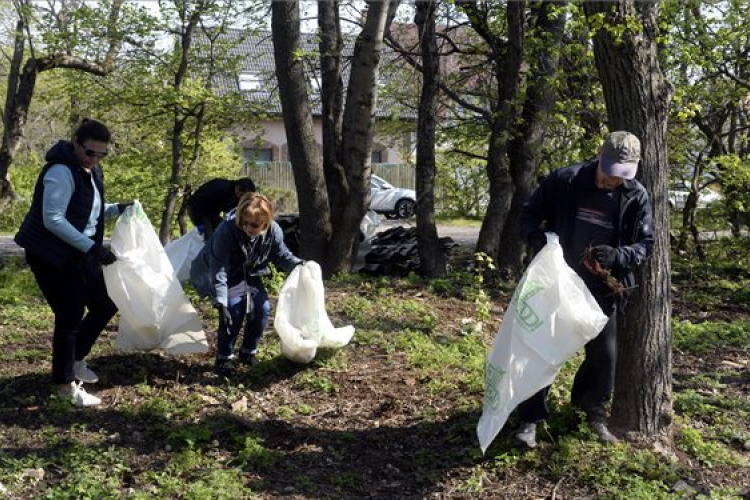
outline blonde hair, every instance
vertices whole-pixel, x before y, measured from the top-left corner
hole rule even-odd
[[[235,222],[237,226],[241,229],[243,224],[248,221],[253,221],[261,225],[261,230],[266,231],[270,226],[274,218],[274,209],[269,199],[264,195],[253,192],[248,192],[241,197],[237,207]]]

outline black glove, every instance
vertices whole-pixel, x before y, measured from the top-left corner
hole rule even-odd
[[[603,267],[611,269],[614,265],[616,261],[617,255],[616,249],[610,246],[604,245],[593,247],[591,251],[594,258]]]
[[[528,237],[528,243],[531,248],[534,252],[538,252],[547,244],[547,239],[544,231],[537,229],[530,233]]]
[[[92,256],[99,264],[104,265],[109,265],[114,263],[117,259],[114,253],[111,252],[111,250],[96,243],[89,249],[88,254]]]
[[[219,322],[225,324],[227,329],[232,326],[232,318],[228,307],[222,305],[217,303],[214,306],[217,310],[219,318]]]
[[[134,201],[129,201],[131,202],[123,203],[118,203],[117,206],[119,213],[122,214],[125,210],[128,207],[132,206],[134,203]]]

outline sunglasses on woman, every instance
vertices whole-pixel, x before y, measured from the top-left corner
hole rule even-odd
[[[84,154],[88,157],[94,157],[103,158],[107,156],[108,152],[106,151],[102,152],[98,152],[94,150],[90,149],[85,149]]]

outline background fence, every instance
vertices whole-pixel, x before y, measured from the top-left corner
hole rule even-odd
[[[290,162],[256,162],[244,164],[243,174],[248,176],[257,184],[264,187],[285,190],[295,191],[293,171]],[[415,189],[415,170],[413,165],[405,164],[393,164],[381,163],[372,165],[372,172],[397,187]]]
[[[269,193],[275,201],[276,209],[279,213],[298,212],[296,190],[291,162],[251,162],[244,165],[242,175],[248,176],[263,190]],[[396,187],[411,189],[415,190],[415,166],[408,164],[396,164],[378,163],[372,165],[372,172]],[[438,182],[435,189],[435,197],[436,211],[440,214],[447,210],[450,214],[462,216],[471,216],[470,212],[461,210],[457,212],[455,206],[447,198],[447,191],[445,186]]]

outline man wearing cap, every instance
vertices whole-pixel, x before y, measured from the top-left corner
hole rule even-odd
[[[590,249],[593,258],[628,290],[635,286],[634,267],[642,263],[650,253],[653,243],[651,203],[647,191],[635,178],[640,160],[640,141],[634,134],[618,130],[609,135],[595,160],[555,170],[547,176],[523,206],[520,224],[522,238],[537,252],[546,242],[545,231],[558,234],[566,262],[584,281],[609,319],[603,330],[585,346],[585,359],[575,376],[571,397],[573,404],[585,412],[592,428],[603,442],[612,443],[618,440],[606,427],[606,405],[610,399],[614,384],[617,341],[617,311],[622,309],[624,297],[615,295],[601,276],[587,269],[583,262],[583,255]],[[515,437],[530,448],[536,446],[536,424],[548,417],[545,400],[549,388],[545,388],[520,405],[517,410],[522,423]]]

